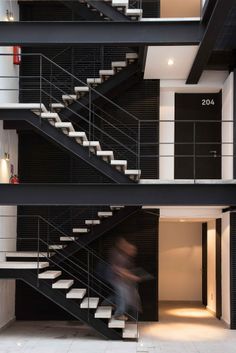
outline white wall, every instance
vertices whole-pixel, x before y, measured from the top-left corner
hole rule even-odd
[[[222,218],[222,254],[221,252],[222,258],[222,318],[229,326],[230,324],[230,214],[228,211],[227,213],[223,213]]]
[[[233,71],[225,81],[222,91],[222,122],[223,120],[222,127],[222,143],[223,141],[222,150],[222,179],[233,179],[233,122],[234,114],[233,110],[234,100],[233,96],[234,94],[234,76]],[[231,122],[228,121],[231,120]]]
[[[214,219],[213,221],[211,221],[207,222],[207,307],[211,312],[215,313],[216,311],[216,223]]]
[[[160,300],[175,301],[201,301],[202,295],[202,275],[201,270],[202,264],[201,223],[185,222],[160,222],[159,227],[159,296]]]
[[[0,120],[0,183],[8,183],[10,175],[10,165],[14,165],[14,172],[17,173],[18,147],[18,139],[15,131],[11,131],[3,130],[3,124]],[[0,280],[0,328],[4,326],[15,317],[15,281]],[[1,261],[5,259],[4,251],[15,250],[16,226],[16,218],[4,218],[0,217],[0,259]],[[12,64],[12,57],[4,56],[5,57],[0,56],[0,75],[18,75],[18,68]],[[4,22],[7,9],[13,11],[15,19],[18,20],[18,2],[16,1],[0,0],[0,20]],[[18,100],[18,91],[0,91],[0,103],[17,102]],[[0,88],[18,88],[18,79],[0,79]],[[2,207],[0,209],[0,215],[16,215],[17,210],[16,207]],[[12,53],[12,47],[0,48],[0,53]],[[10,161],[8,162],[3,159],[5,151],[10,154]]]

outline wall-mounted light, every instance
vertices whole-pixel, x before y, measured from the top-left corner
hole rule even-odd
[[[7,161],[11,160],[10,159],[10,154],[6,152],[4,154],[4,159]]]
[[[173,66],[174,64],[174,60],[171,58],[169,58],[167,64],[168,62],[168,66]]]
[[[14,21],[14,16],[12,11],[6,10],[6,18],[5,16],[6,21]]]

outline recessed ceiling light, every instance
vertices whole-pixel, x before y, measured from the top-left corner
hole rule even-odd
[[[184,219],[180,219],[180,222],[185,222],[185,220]]]
[[[174,64],[174,60],[170,58],[169,60],[168,58],[168,65],[171,66]]]

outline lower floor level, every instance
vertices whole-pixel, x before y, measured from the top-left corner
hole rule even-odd
[[[88,353],[109,353],[206,353],[212,352],[219,353],[235,353],[236,349],[236,331],[227,329],[223,322],[217,319],[199,303],[193,302],[160,302],[160,322],[140,322],[140,335],[139,342],[131,342],[111,341],[105,340],[98,336],[89,328],[77,322],[69,321],[17,321],[4,330],[0,333],[1,349],[1,353],[46,353],[77,353],[79,352]]]

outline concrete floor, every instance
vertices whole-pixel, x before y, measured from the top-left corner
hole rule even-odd
[[[134,342],[113,342],[104,340],[99,337],[92,331],[86,327],[73,322],[16,322],[0,333],[0,353],[13,353],[17,352],[24,353],[138,353],[236,353],[236,332],[226,328],[223,323],[216,319],[202,307],[198,305],[183,304],[177,303],[168,304],[162,303],[160,313],[160,322],[156,323],[140,323],[140,338],[138,343]]]

